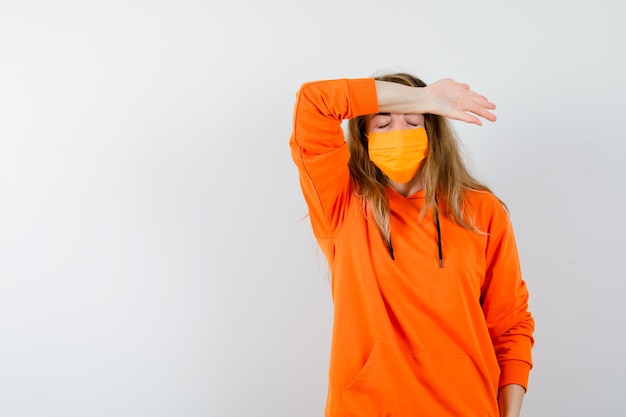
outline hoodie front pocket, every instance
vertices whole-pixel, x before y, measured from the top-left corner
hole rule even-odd
[[[481,392],[480,375],[470,359],[465,356],[403,351],[392,344],[383,340],[377,340],[366,363],[356,376],[344,390],[342,397],[346,417],[411,417],[426,416],[430,417],[458,415],[484,417],[488,408],[481,400],[495,401],[495,399],[485,399],[485,393]]]

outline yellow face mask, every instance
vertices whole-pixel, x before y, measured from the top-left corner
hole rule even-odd
[[[387,132],[376,132],[368,134],[368,149],[370,160],[386,175],[392,180],[398,183],[406,183],[413,179],[420,168],[423,164],[428,152],[428,138],[425,128],[421,128],[391,131]]]

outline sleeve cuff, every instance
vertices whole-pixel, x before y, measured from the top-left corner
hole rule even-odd
[[[348,83],[350,94],[350,102],[353,103],[352,117],[359,115],[375,114],[378,113],[378,101],[375,80],[372,78],[363,78],[361,79],[349,79]]]
[[[508,360],[500,363],[501,373],[498,387],[499,389],[505,385],[512,384],[520,385],[526,389],[527,389],[531,365],[527,362],[516,360]]]

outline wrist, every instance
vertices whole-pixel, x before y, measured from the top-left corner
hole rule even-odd
[[[415,109],[414,113],[423,114],[429,114],[433,113],[432,102],[432,97],[429,92],[428,87],[413,87],[412,95],[413,93],[412,103],[414,103]]]

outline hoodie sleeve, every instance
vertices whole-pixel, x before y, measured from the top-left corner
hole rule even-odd
[[[349,153],[341,126],[342,120],[361,115],[377,113],[378,109],[375,80],[369,79],[345,79],[304,83],[298,91],[294,110],[293,129],[290,141],[291,154],[299,172],[300,184],[307,204],[314,233],[327,256],[329,247],[323,243],[330,240],[342,221],[343,213],[351,193],[350,176],[348,165]]]
[[[529,375],[532,364],[531,350],[533,345],[534,320],[528,309],[528,290],[521,274],[519,259],[513,229],[508,214],[499,202],[495,201],[488,232],[488,242],[486,252],[487,272],[482,293],[482,306],[498,362],[501,370],[499,388],[508,384],[517,384],[527,388]]]

